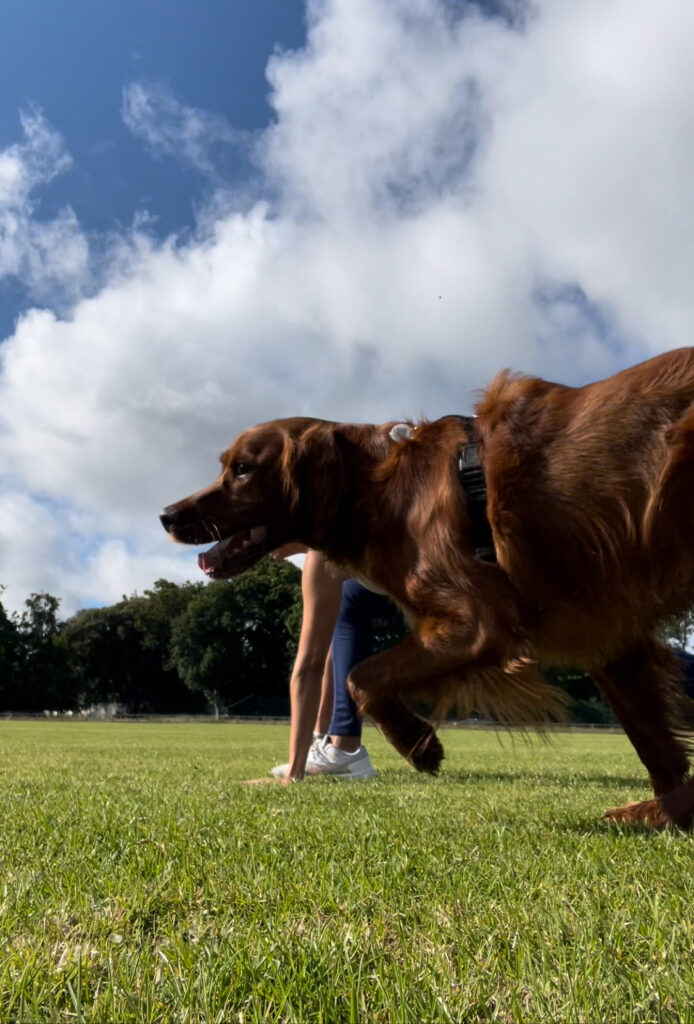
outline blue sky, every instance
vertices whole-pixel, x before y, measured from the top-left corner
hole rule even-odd
[[[669,348],[690,343],[694,333],[694,204],[694,122],[692,118],[694,6],[678,0],[501,0],[473,5],[446,0],[185,0],[5,0],[0,9],[0,573],[5,607],[18,608],[30,592],[47,590],[60,598],[64,614],[86,604],[110,603],[161,578],[199,578],[194,552],[172,546],[157,522],[160,508],[214,478],[219,454],[243,427],[278,416],[306,414],[355,422],[470,412],[476,392],[503,366],[578,385]]]
[[[264,68],[273,50],[301,47],[307,33],[302,0],[62,0],[3,0],[0,37],[1,88],[0,93],[0,149],[16,141],[20,134],[19,109],[36,104],[63,137],[74,164],[68,172],[55,178],[41,191],[37,216],[46,219],[69,203],[85,229],[100,232],[131,223],[136,213],[145,209],[153,219],[153,231],[162,236],[192,224],[194,205],[210,186],[203,176],[169,158],[154,159],[125,125],[122,117],[123,89],[132,82],[160,83],[190,106],[221,114],[236,128],[253,133],[264,127],[272,117]],[[0,337],[8,333],[27,296],[18,281],[0,282]],[[227,145],[221,162],[228,180],[247,179],[250,171],[244,150]]]

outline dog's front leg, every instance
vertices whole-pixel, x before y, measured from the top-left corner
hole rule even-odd
[[[403,701],[402,696],[435,691],[442,673],[442,667],[413,635],[395,647],[370,657],[356,666],[350,673],[348,684],[360,714],[369,716],[399,753],[417,770],[436,773],[444,756],[443,748],[431,723],[412,712]]]

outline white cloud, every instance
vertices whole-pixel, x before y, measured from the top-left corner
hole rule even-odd
[[[234,129],[223,116],[182,104],[163,83],[149,84],[134,82],[124,87],[121,113],[125,124],[134,135],[142,140],[153,155],[171,157],[188,167],[215,178],[219,175],[214,151],[220,144],[236,146],[246,141],[246,134]]]
[[[504,364],[575,383],[596,377],[658,350],[689,342],[693,334],[694,212],[689,193],[694,167],[694,127],[689,110],[694,78],[687,42],[694,37],[694,9],[678,0],[617,0],[613,3],[540,0],[521,31],[474,10],[453,20],[450,5],[431,0],[326,0],[309,4],[309,45],[271,58],[269,70],[277,121],[257,140],[258,190],[268,201],[234,209],[226,195],[210,207],[193,237],[155,242],[143,223],[115,242],[100,286],[61,319],[48,309],[28,311],[0,351],[0,464],[13,483],[0,510],[0,576],[15,604],[31,590],[50,589],[71,608],[85,601],[112,600],[161,576],[197,575],[194,557],[170,546],[155,520],[160,506],[211,480],[220,450],[245,426],[273,416],[296,413],[374,420],[469,410],[473,392]],[[134,85],[126,93],[123,116],[157,153],[177,154],[212,177],[217,174],[214,145],[236,141],[226,122]],[[31,238],[34,224],[27,197],[66,157],[45,123],[41,143],[0,159],[0,195],[25,196],[22,237]],[[84,289],[85,268],[75,261],[73,286]]]
[[[19,278],[35,297],[42,300],[73,299],[88,285],[90,248],[71,208],[65,208],[52,218],[40,219],[37,214],[36,190],[71,167],[71,159],[58,132],[51,128],[38,108],[28,107],[19,114],[24,136],[21,142],[0,151],[0,278]]]
[[[621,0],[605,5],[594,2],[576,4],[561,0],[542,5],[542,14],[525,40],[517,39],[507,51],[502,73],[488,81],[487,93],[496,111],[494,139],[481,170],[488,196],[515,221],[541,273],[579,283],[587,294],[616,308],[625,328],[642,337],[647,346],[660,349],[692,342],[691,280],[694,263],[694,208],[687,198],[694,162],[694,126],[689,99],[694,82],[690,53],[694,30],[694,7],[669,0],[657,5]]]
[[[119,536],[103,536],[99,517],[76,513],[70,506],[57,502],[45,502],[8,485],[0,495],[0,562],[3,568],[3,579],[9,583],[8,594],[1,597],[6,608],[19,609],[29,593],[46,591],[60,597],[63,615],[84,604],[103,604],[118,602],[125,593],[141,592],[159,577],[181,582],[190,577],[189,560],[171,546],[161,545],[159,531],[144,524],[136,539]]]

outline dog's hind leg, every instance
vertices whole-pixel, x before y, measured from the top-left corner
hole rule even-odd
[[[609,820],[660,827],[670,824],[691,827],[694,810],[694,790],[683,785],[689,769],[689,754],[684,735],[694,722],[694,703],[684,693],[678,659],[670,649],[655,641],[650,641],[594,674],[594,680],[611,706],[650,776],[655,795],[653,799],[609,809],[604,816]]]

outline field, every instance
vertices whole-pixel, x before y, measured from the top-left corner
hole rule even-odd
[[[548,744],[481,731],[447,730],[445,770],[439,778],[420,777],[402,763],[372,728],[364,733],[380,778],[369,783],[314,779],[300,785],[247,787],[240,783],[284,759],[288,729],[273,725],[3,722],[0,854],[0,1020],[50,1021],[653,1021],[694,1020],[693,837],[609,828],[598,819],[604,807],[648,795],[645,774],[623,735],[560,733]]]

